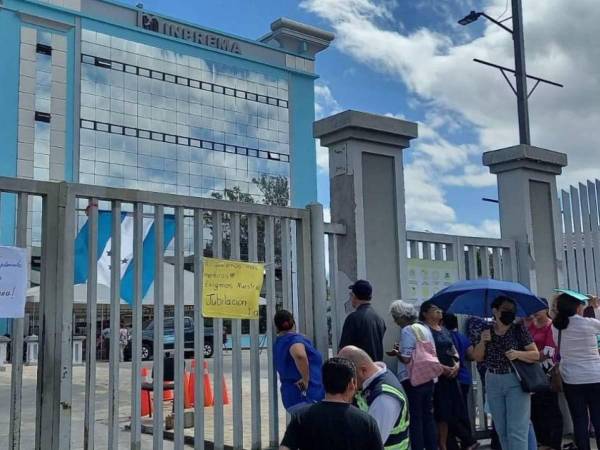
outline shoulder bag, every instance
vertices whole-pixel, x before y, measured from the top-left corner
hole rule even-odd
[[[562,334],[562,330],[559,330],[558,338],[557,357],[557,362],[552,368],[550,372],[550,387],[551,391],[558,393],[563,391],[563,384],[562,377],[560,371],[560,351]]]
[[[529,393],[548,392],[550,389],[550,384],[549,379],[540,362],[535,362],[531,363],[518,360],[509,361],[516,375],[519,380],[523,391]]]
[[[412,386],[419,386],[429,382],[440,376],[443,371],[443,367],[439,361],[436,354],[434,343],[426,340],[424,334],[417,323],[410,326],[416,338],[416,345],[410,362],[407,367],[410,375],[410,382]]]
[[[550,390],[550,385],[549,380],[540,363],[539,362],[531,363],[517,360],[513,360],[511,364],[524,392],[533,393],[542,392],[546,392]]]

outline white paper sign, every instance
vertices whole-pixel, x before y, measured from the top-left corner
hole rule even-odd
[[[28,253],[27,249],[15,247],[0,246],[0,318],[24,318],[28,276]]]

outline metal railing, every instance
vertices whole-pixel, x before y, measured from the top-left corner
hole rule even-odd
[[[467,279],[490,278],[512,281],[517,279],[516,250],[516,245],[514,241],[506,239],[501,239],[459,236],[421,232],[407,231],[408,248],[407,253],[408,258],[430,260],[436,260],[455,261],[458,269],[458,279]]]
[[[600,287],[600,262],[597,255],[600,250],[600,180],[589,181],[585,183],[579,183],[577,187],[571,185],[569,190],[562,190],[561,195],[562,206],[563,242],[565,266],[564,271],[564,278],[569,288],[580,292],[597,294]]]
[[[117,448],[122,437],[119,421],[123,400],[118,392],[122,374],[119,361],[119,315],[121,302],[121,218],[125,210],[133,219],[133,265],[131,396],[130,446],[134,449],[142,449],[141,394],[144,219],[152,219],[156,238],[153,250],[154,290],[153,449],[163,448],[164,254],[165,214],[174,216],[174,448],[182,449],[184,444],[184,272],[186,262],[194,267],[194,355],[195,355],[194,448],[204,449],[205,436],[212,434],[215,449],[225,448],[224,390],[224,350],[218,338],[223,335],[223,319],[214,319],[214,408],[212,433],[205,426],[203,375],[205,333],[202,317],[202,263],[208,229],[211,235],[212,256],[265,262],[267,393],[261,389],[259,321],[250,321],[250,406],[243,401],[242,380],[245,375],[241,347],[242,320],[232,320],[232,435],[230,444],[234,449],[263,449],[263,421],[261,419],[264,393],[268,399],[268,447],[278,447],[282,420],[273,358],[274,316],[278,298],[283,306],[298,311],[299,328],[321,346],[326,345],[324,249],[321,205],[311,205],[305,210],[69,183],[53,183],[0,177],[0,199],[17,194],[16,246],[27,246],[28,196],[40,196],[42,199],[41,267],[40,292],[40,353],[36,393],[35,449],[61,450],[71,448],[72,383],[72,309],[73,309],[74,240],[78,231],[77,216],[82,216],[81,205],[87,205],[88,251],[86,364],[83,448],[94,449],[98,432],[96,415],[98,367],[95,361],[99,204],[110,205],[110,350],[108,371],[108,448]],[[23,319],[14,320],[9,448],[20,448]],[[193,254],[184,255],[184,223],[192,223]],[[244,433],[244,418],[250,415],[250,433]],[[276,280],[276,266],[282,270]]]

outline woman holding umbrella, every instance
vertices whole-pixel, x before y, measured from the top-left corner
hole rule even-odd
[[[502,448],[508,450],[527,450],[531,402],[530,394],[523,391],[519,380],[513,370],[511,361],[518,360],[531,363],[539,361],[539,352],[529,333],[522,324],[515,324],[517,309],[517,303],[511,298],[505,295],[500,295],[492,302],[491,307],[492,314],[495,320],[491,328],[482,332],[480,342],[474,347],[473,356],[475,360],[485,362],[487,369],[486,379],[487,393],[487,399],[500,440]]]

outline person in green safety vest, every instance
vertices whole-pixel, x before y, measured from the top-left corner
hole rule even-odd
[[[388,370],[384,362],[374,362],[366,352],[355,346],[347,346],[339,351],[339,356],[351,360],[357,368],[357,383],[359,390],[355,397],[355,403],[362,410],[369,413],[376,421],[386,450],[406,450],[410,449],[409,430],[409,410],[406,396],[402,387],[396,376]]]

